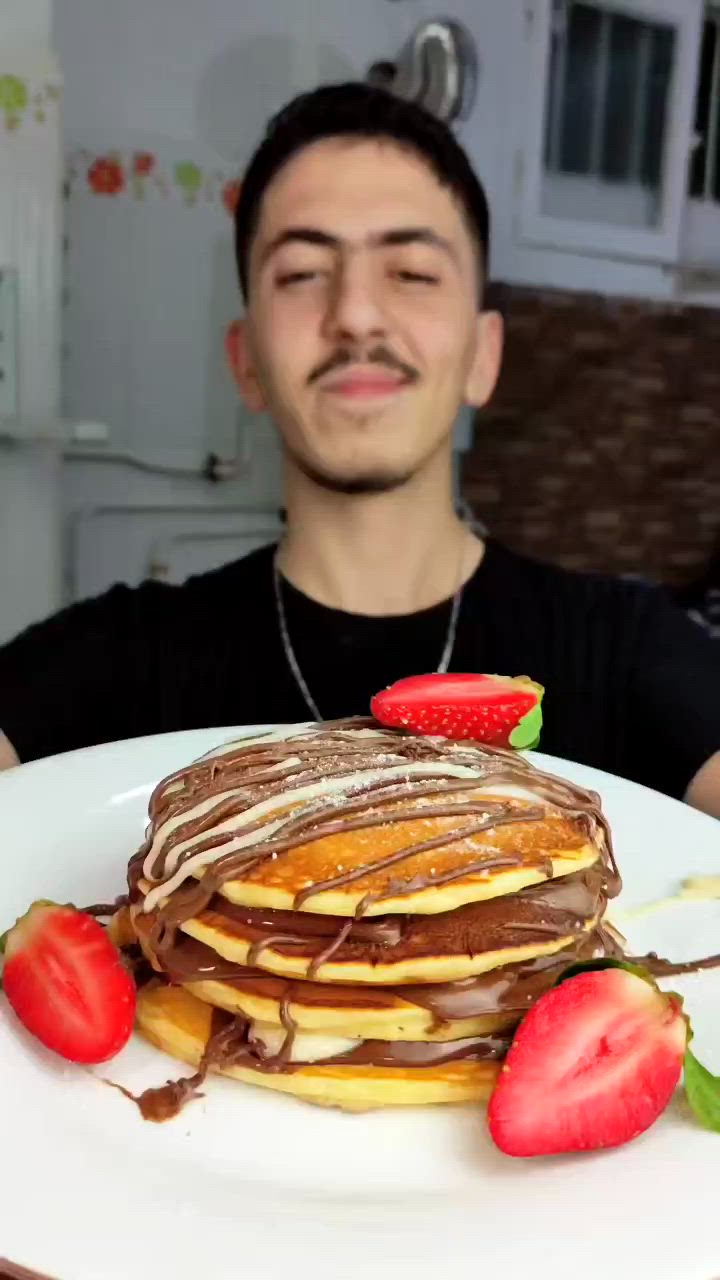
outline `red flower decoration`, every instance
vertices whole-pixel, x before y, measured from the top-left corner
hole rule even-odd
[[[125,177],[123,168],[119,161],[110,157],[100,157],[91,164],[88,170],[87,179],[92,190],[95,194],[113,196],[121,192],[125,185]]]
[[[234,180],[226,183],[222,191],[222,201],[225,208],[230,217],[234,217],[239,199],[241,188],[241,182]]]
[[[133,172],[135,176],[142,177],[146,177],[150,175],[155,167],[156,163],[156,158],[153,154],[144,152],[136,152],[133,157]]]

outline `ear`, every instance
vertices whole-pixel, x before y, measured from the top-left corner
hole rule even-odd
[[[247,407],[252,412],[262,412],[268,407],[255,370],[255,365],[248,336],[247,323],[244,319],[235,319],[227,329],[225,339],[226,354],[231,371]]]
[[[477,332],[475,353],[465,386],[465,401],[472,406],[480,409],[489,401],[494,391],[501,367],[504,344],[504,323],[499,311],[482,311],[477,318]]]

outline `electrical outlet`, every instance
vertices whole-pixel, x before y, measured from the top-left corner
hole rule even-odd
[[[0,418],[16,418],[19,414],[18,374],[18,277],[16,269],[0,268]]]

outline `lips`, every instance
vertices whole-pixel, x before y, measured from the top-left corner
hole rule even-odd
[[[349,398],[369,398],[386,396],[407,386],[409,381],[401,374],[385,370],[368,370],[348,369],[324,382],[323,391]]]

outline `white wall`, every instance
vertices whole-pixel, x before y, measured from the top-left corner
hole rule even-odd
[[[8,128],[4,118],[0,126],[0,268],[10,268],[17,276],[17,303],[8,308],[3,320],[5,356],[18,372],[12,404],[7,403],[0,427],[0,643],[32,621],[56,608],[60,601],[59,536],[60,450],[48,440],[41,444],[33,436],[50,436],[59,410],[59,293],[61,221],[60,198],[61,172],[56,70],[47,45],[50,37],[50,0],[2,0],[0,7],[0,74],[14,76],[27,90],[27,98]]]
[[[56,41],[65,74],[65,143],[70,154],[151,151],[170,182],[169,197],[150,184],[143,199],[91,195],[82,156],[67,208],[68,247],[63,411],[68,419],[99,420],[109,425],[113,449],[129,449],[149,461],[196,467],[208,450],[231,455],[238,439],[251,464],[239,481],[214,487],[200,481],[155,478],[124,468],[72,462],[66,465],[64,504],[70,536],[65,548],[76,553],[65,582],[82,596],[117,578],[135,581],[144,574],[172,519],[166,513],[85,514],[99,506],[219,506],[219,517],[182,510],[179,527],[203,535],[203,542],[174,552],[189,570],[243,552],[249,538],[204,540],[209,529],[244,523],[224,507],[276,510],[281,498],[278,452],[269,423],[248,421],[223,363],[223,334],[240,307],[232,255],[231,221],[216,198],[220,180],[241,172],[270,113],[296,92],[325,80],[362,76],[372,60],[395,53],[413,17],[386,0],[318,0],[302,9],[291,0],[157,0],[123,0],[123,5],[98,5],[96,0],[57,0]],[[202,168],[215,195],[187,207],[172,189],[173,166],[184,159]],[[245,523],[262,529],[264,520],[253,514]]]
[[[408,0],[404,4],[378,0],[204,0],[128,0],[112,5],[90,0],[57,0],[56,41],[65,73],[65,141],[69,153],[154,152],[166,174],[183,158],[199,166],[216,184],[243,168],[269,114],[293,93],[322,81],[363,75],[372,60],[394,55],[421,19],[443,14],[463,20],[478,40],[481,64],[477,104],[459,132],[487,185],[494,216],[493,275],[507,281],[662,297],[670,283],[657,269],[535,249],[521,243],[515,219],[518,156],[526,135],[527,34],[525,0]],[[96,524],[73,523],[73,511],[100,505],[223,504],[273,508],[279,502],[278,463],[270,427],[248,425],[223,365],[222,334],[239,306],[232,262],[230,221],[214,196],[190,206],[149,186],[142,199],[97,197],[89,192],[81,156],[67,211],[69,238],[65,330],[64,413],[71,419],[103,420],[111,429],[112,446],[176,465],[195,466],[209,449],[232,452],[238,431],[254,441],[249,472],[235,484],[212,489],[200,482],[152,479],[125,469],[69,463],[64,488],[65,510],[84,541],[71,577],[81,595],[119,576],[132,581],[147,570],[151,546],[163,533],[168,516],[107,517],[113,533],[98,539]],[[207,529],[207,514],[182,512],[182,528]],[[211,561],[233,551],[229,543],[204,546]]]
[[[58,512],[59,460],[56,448],[51,444],[9,445],[0,442],[0,644],[34,621],[57,608],[60,603],[59,525]]]
[[[46,47],[50,41],[52,14],[52,0],[2,0],[0,7],[0,48],[4,49],[13,46],[28,48]]]

